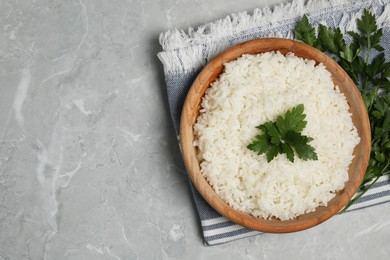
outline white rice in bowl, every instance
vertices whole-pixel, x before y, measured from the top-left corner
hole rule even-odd
[[[292,219],[302,214],[312,212],[319,206],[325,206],[334,197],[336,192],[344,188],[344,184],[348,179],[348,168],[353,158],[353,149],[361,141],[353,124],[345,96],[334,85],[330,74],[322,64],[316,66],[314,61],[302,59],[291,54],[283,55],[276,51],[254,55],[244,55],[236,60],[225,64],[224,72],[220,76],[207,90],[201,104],[200,114],[194,126],[195,140],[193,145],[198,147],[198,155],[202,174],[212,186],[216,193],[233,208],[265,219],[276,218],[283,220]],[[257,134],[261,133],[255,127],[268,121],[275,121],[278,115],[283,115],[297,104],[304,104],[307,124],[302,133],[315,139],[309,143],[315,148],[319,160],[304,161],[295,156],[294,163],[290,162],[284,154],[280,154],[268,164],[265,154],[259,155],[247,148]]]

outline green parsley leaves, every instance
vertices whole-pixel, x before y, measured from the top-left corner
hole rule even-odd
[[[339,28],[335,29],[319,24],[318,35],[316,37],[315,28],[309,21],[308,17],[304,15],[297,25],[294,31],[296,39],[300,40],[320,50],[325,51],[338,62],[340,66],[344,69],[355,83],[361,92],[362,97],[368,112],[370,122],[372,138],[370,160],[363,181],[360,186],[361,193],[352,200],[344,209],[343,212],[348,208],[372,187],[379,178],[389,172],[390,168],[390,82],[388,78],[390,77],[390,62],[386,62],[384,52],[384,48],[379,44],[384,31],[377,25],[375,16],[367,10],[364,10],[362,17],[357,20],[357,26],[358,32],[348,31],[347,35],[352,44],[347,44]]]
[[[296,39],[300,40],[306,43],[311,46],[315,46],[317,41],[317,39],[315,33],[315,29],[310,23],[307,16],[305,14],[297,25],[294,32],[295,34]]]
[[[313,147],[308,144],[313,139],[301,133],[308,123],[305,120],[306,116],[304,113],[304,104],[300,104],[285,113],[285,117],[279,116],[277,117],[276,122],[269,121],[256,127],[257,129],[261,130],[262,134],[256,136],[252,143],[246,147],[260,155],[265,153],[268,162],[272,161],[278,154],[285,154],[288,159],[292,162],[294,162],[294,151],[301,160],[318,160],[317,155]]]

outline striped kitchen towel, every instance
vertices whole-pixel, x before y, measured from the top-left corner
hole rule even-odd
[[[253,14],[241,13],[231,14],[224,19],[206,24],[195,30],[191,28],[186,32],[182,30],[173,30],[160,34],[160,40],[163,50],[157,55],[163,64],[165,75],[169,106],[177,136],[179,136],[180,117],[184,100],[193,81],[204,65],[223,50],[236,44],[257,38],[270,37],[293,38],[293,30],[297,21],[304,14],[308,14],[309,19],[315,23],[321,23],[340,28],[344,32],[350,30],[356,30],[356,18],[361,16],[363,9],[367,8],[376,13],[378,23],[383,29],[382,46],[390,46],[390,0],[376,0],[372,1],[352,0],[313,1],[295,0],[290,3],[274,7],[254,10]],[[220,215],[204,201],[193,185],[190,184],[196,207],[200,217],[204,238],[204,244],[209,245],[220,244],[240,238],[256,235],[260,233],[235,224]],[[390,201],[390,175],[385,175],[377,182],[370,191],[360,198],[349,210],[354,210]],[[390,48],[385,48],[387,60],[390,61]]]

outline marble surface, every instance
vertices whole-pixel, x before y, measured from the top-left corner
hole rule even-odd
[[[337,216],[315,228],[297,233],[284,235],[266,234],[208,248],[202,244],[199,225],[169,115],[164,87],[163,69],[155,54],[161,50],[158,41],[159,33],[168,29],[194,26],[223,17],[230,13],[278,3],[283,0],[256,1],[252,0],[237,1],[175,0],[160,1],[118,0],[113,1],[97,0],[1,0],[0,5],[0,191],[0,259],[287,259],[386,259],[390,252],[390,203]]]

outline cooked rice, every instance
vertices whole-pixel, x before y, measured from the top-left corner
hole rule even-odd
[[[219,196],[235,209],[266,219],[274,217],[283,220],[291,219],[302,214],[314,211],[319,206],[325,206],[335,196],[335,192],[342,189],[348,178],[348,167],[353,157],[353,150],[360,140],[348,110],[349,108],[345,97],[333,83],[330,74],[322,64],[316,66],[314,61],[302,59],[291,54],[283,55],[278,52],[269,52],[256,55],[244,55],[236,60],[225,64],[224,72],[220,76],[207,90],[201,104],[201,112],[194,127],[195,137],[194,145],[199,148],[198,158],[201,162],[201,172],[207,179]],[[304,161],[295,156],[295,163],[290,162],[284,154],[278,156],[268,164],[265,154],[258,155],[246,147],[260,131],[254,127],[270,120],[274,121],[278,115],[284,115],[286,111],[301,103],[305,106],[307,125],[302,133],[315,139],[310,143],[318,154],[318,160]]]

